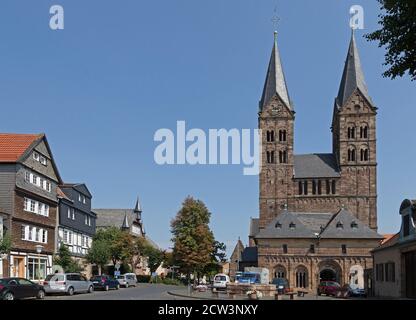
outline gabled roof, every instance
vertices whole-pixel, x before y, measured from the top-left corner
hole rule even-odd
[[[60,187],[63,189],[69,188],[74,189],[79,192],[89,197],[90,198],[92,198],[92,196],[90,192],[85,183],[65,183],[60,185]]]
[[[274,218],[270,224],[259,232],[256,238],[260,239],[275,238],[312,238],[329,239],[333,238],[342,239],[382,239],[382,237],[356,218],[348,210],[342,209],[337,213],[292,212],[285,210],[280,213],[278,217]],[[354,227],[351,226],[354,222]]]
[[[31,153],[34,148],[43,140],[51,159],[51,163],[53,167],[59,183],[63,182],[62,181],[59,171],[56,165],[55,161],[45,134],[26,134],[4,133],[0,133],[0,163],[12,163],[23,162]]]
[[[383,239],[383,240],[379,246],[372,250],[374,252],[388,248],[392,247],[398,244],[399,243],[400,233],[399,231],[399,233],[395,234],[387,239]]]
[[[71,202],[72,202],[74,201],[70,199],[62,190],[58,185],[57,190],[57,194],[58,198],[66,199],[67,200]]]
[[[341,209],[339,212],[334,215],[330,222],[325,228],[321,234],[321,238],[345,238],[343,239],[352,238],[379,239],[384,238],[369,227],[351,214],[350,212],[345,209]]]
[[[340,173],[335,156],[332,154],[305,154],[301,155],[294,155],[294,178],[335,178],[340,177]]]
[[[13,163],[18,161],[24,154],[28,148],[34,145],[44,137],[44,134],[20,134],[4,133],[0,133],[0,162],[8,162]]]
[[[371,105],[374,105],[370,96],[369,97],[367,86],[365,82],[363,71],[362,71],[360,59],[353,30],[351,37],[350,43],[346,59],[342,77],[340,86],[337,98],[338,107],[343,107],[344,105],[351,96],[357,88],[361,92]]]
[[[122,228],[126,216],[129,225],[132,225],[135,220],[136,220],[136,216],[133,209],[92,209],[97,214],[96,227],[109,227],[114,226],[120,228]]]
[[[260,102],[260,110],[262,110],[276,94],[277,94],[290,110],[292,110],[288,91],[280,57],[280,55],[277,43],[277,32],[275,32],[274,43],[269,63],[265,82],[262,95]]]

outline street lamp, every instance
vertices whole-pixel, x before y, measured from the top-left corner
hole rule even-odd
[[[41,245],[37,245],[35,246],[36,250],[36,251],[38,255],[38,283],[40,283],[40,276],[41,278],[40,271],[40,265],[41,267],[40,259],[40,255],[43,249],[43,246]]]

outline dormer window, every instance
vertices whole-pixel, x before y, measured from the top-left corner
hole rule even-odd
[[[40,155],[39,161],[42,165],[46,166],[47,164],[47,159],[45,157],[41,156]]]
[[[39,161],[39,156],[40,158],[39,153],[35,152],[34,152],[33,155],[33,159],[37,161]]]
[[[358,225],[354,220],[351,224],[351,228],[353,229],[357,229],[358,227]]]
[[[289,228],[293,230],[294,229],[296,228],[296,224],[292,222],[289,224]]]
[[[281,229],[282,225],[279,221],[277,223],[276,221],[275,228],[280,229]]]
[[[340,221],[338,221],[336,225],[336,228],[339,229],[343,229],[343,223]]]

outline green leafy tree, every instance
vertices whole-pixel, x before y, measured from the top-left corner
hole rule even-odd
[[[87,261],[90,263],[98,265],[99,273],[101,276],[103,267],[107,264],[111,257],[110,248],[109,250],[108,242],[105,240],[101,238],[102,239],[93,239],[91,247],[88,252],[86,256]]]
[[[402,77],[407,72],[410,76],[412,81],[416,79],[416,0],[379,0],[383,12],[379,15],[381,28],[365,36],[370,41],[379,41],[379,47],[386,46],[387,50],[385,57],[385,66],[389,66],[389,69],[383,73],[383,77],[389,77],[393,79],[398,76]]]
[[[214,237],[212,232],[209,227],[210,217],[210,213],[204,203],[199,200],[195,200],[191,197],[187,197],[184,201],[181,208],[171,223],[171,231],[173,236],[172,240],[174,244],[173,252],[173,256],[176,264],[180,267],[180,271],[186,274],[188,281],[191,273],[197,274],[198,279],[205,267],[212,262],[212,254],[214,246]]]
[[[82,269],[80,265],[72,258],[69,249],[66,245],[62,244],[59,248],[57,256],[55,256],[54,260],[54,264],[61,266],[65,272],[78,272],[82,271]]]
[[[155,272],[160,265],[161,263],[165,261],[165,252],[155,247],[148,243],[146,243],[142,251],[142,255],[148,259],[148,263],[151,273]]]
[[[11,241],[11,239],[8,233],[4,233],[2,238],[0,240],[0,254],[7,254],[10,252],[12,244]]]
[[[116,227],[109,227],[111,228],[102,229],[98,230],[93,239],[93,242],[98,241],[106,244],[109,255],[109,260],[111,260],[114,266],[120,260],[122,260],[123,249],[120,240],[122,237],[122,231]]]

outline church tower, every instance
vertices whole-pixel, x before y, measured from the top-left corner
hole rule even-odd
[[[260,223],[259,227],[263,228],[288,205],[290,205],[289,200],[293,195],[293,186],[292,181],[294,162],[293,148],[294,138],[294,125],[295,113],[289,97],[286,81],[284,75],[277,43],[277,31],[274,34],[274,42],[269,63],[263,91],[261,99],[259,103],[258,124],[261,131],[262,147],[262,162],[259,183],[260,194],[259,198],[260,212]]]
[[[374,105],[368,91],[362,70],[355,38],[353,30],[351,38],[340,86],[338,95],[335,101],[332,125],[333,147],[333,152],[337,160],[341,173],[341,184],[340,189],[343,205],[359,219],[373,229],[377,229],[377,211],[376,168],[377,164],[376,157],[376,119],[377,109]]]

